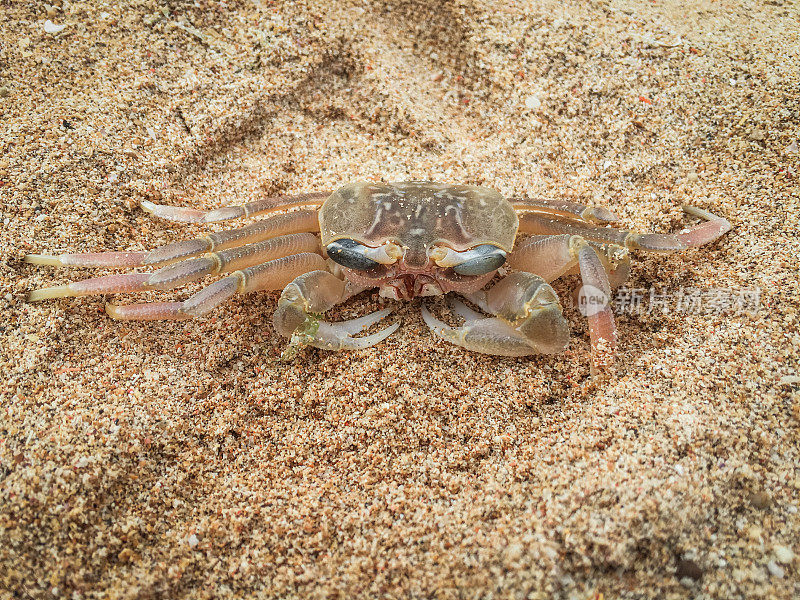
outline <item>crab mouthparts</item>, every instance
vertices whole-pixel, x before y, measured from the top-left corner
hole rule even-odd
[[[426,275],[412,274],[406,274],[382,283],[378,294],[382,297],[398,300],[410,300],[415,297],[442,295],[444,293],[439,283],[432,277]]]

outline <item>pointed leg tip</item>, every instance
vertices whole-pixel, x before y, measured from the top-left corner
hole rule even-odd
[[[688,214],[705,218],[709,213],[703,209],[687,204],[682,204],[681,207],[684,212]]]
[[[179,207],[168,205],[160,205],[147,200],[142,200],[140,203],[141,208],[146,212],[160,218],[170,221],[188,223],[198,223],[203,222],[206,212],[186,207]]]
[[[317,330],[311,333],[293,333],[290,344],[291,347],[309,345],[328,350],[359,350],[374,346],[396,331],[400,325],[399,321],[370,335],[359,337],[352,337],[352,335],[380,321],[386,314],[379,314],[387,311],[382,310],[362,318],[340,323],[330,323],[323,321],[317,321]],[[379,315],[376,320],[375,315]]]
[[[394,311],[390,308],[386,308],[372,313],[362,318],[363,324],[360,330],[366,329],[370,326],[375,324],[381,321],[388,316]]]
[[[56,255],[36,254],[28,254],[23,257],[23,262],[30,264],[54,266],[62,266],[63,263],[60,257]]]
[[[681,207],[684,212],[688,214],[708,221],[712,221],[720,224],[724,231],[727,231],[732,227],[729,221],[723,217],[714,214],[707,210],[687,204],[682,204]]]
[[[32,290],[29,294],[27,300],[30,303],[51,299],[69,297],[75,295],[68,285],[61,286],[56,286]]]
[[[153,302],[151,303],[144,303],[117,305],[109,303],[105,303],[105,311],[108,316],[114,320],[121,321],[148,321],[181,320],[192,318],[192,315],[181,312],[181,302]]]
[[[387,316],[392,313],[392,309],[386,308],[361,317],[333,324],[330,325],[335,331],[343,335],[352,335],[367,329],[382,320]]]

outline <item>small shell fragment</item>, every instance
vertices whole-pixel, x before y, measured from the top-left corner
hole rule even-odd
[[[795,556],[794,552],[788,546],[780,545],[776,545],[774,548],[774,552],[777,562],[785,564],[788,564],[792,562]]]
[[[58,25],[53,23],[52,21],[48,19],[45,22],[43,26],[45,32],[51,34],[55,34],[59,33],[68,26],[65,24]]]
[[[541,106],[541,100],[537,96],[533,95],[528,97],[525,101],[525,107],[531,110],[538,110]]]

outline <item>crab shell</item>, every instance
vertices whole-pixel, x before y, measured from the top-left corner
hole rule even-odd
[[[438,266],[432,257],[439,248],[465,251],[483,244],[491,244],[508,253],[512,251],[520,220],[511,204],[495,190],[481,186],[455,185],[416,181],[397,183],[354,182],[337,190],[325,201],[319,212],[321,239],[323,249],[336,240],[351,239],[372,248],[387,248],[390,254],[395,253],[391,262],[366,271],[342,268],[345,277],[354,283],[379,287],[381,296],[397,299],[439,295],[452,291],[467,293],[480,289],[493,277],[494,272],[479,276],[464,276],[454,272],[452,268]]]

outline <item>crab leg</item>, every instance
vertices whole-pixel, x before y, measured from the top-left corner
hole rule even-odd
[[[611,211],[602,207],[588,207],[584,205],[567,201],[538,198],[534,199],[525,197],[508,199],[518,212],[531,212],[559,218],[566,218],[601,224],[617,221],[619,217]]]
[[[248,217],[260,214],[271,214],[294,208],[306,206],[319,207],[330,192],[303,193],[295,196],[283,196],[269,197],[239,205],[234,205],[206,211],[185,207],[156,204],[149,201],[141,201],[141,207],[146,211],[158,217],[177,222],[194,223],[209,223]]]
[[[332,323],[319,319],[318,315],[367,288],[342,280],[325,270],[318,270],[300,275],[285,287],[282,293],[273,319],[276,330],[283,336],[290,338],[289,346],[283,355],[285,359],[292,358],[300,347],[307,345],[329,350],[361,349],[375,345],[393,333],[399,326],[398,322],[373,334],[355,339],[351,335],[381,320],[391,312],[387,309],[375,312],[362,318],[340,323]]]
[[[589,241],[617,245],[630,249],[638,249],[656,252],[672,252],[700,246],[714,240],[729,230],[731,226],[727,220],[702,209],[683,205],[683,209],[686,213],[707,220],[676,233],[666,234],[644,234],[623,230],[601,227],[591,227],[576,223],[567,223],[532,213],[524,213],[520,215],[520,233],[551,235],[566,234],[580,235]]]
[[[582,278],[582,286],[579,292],[579,308],[589,321],[592,356],[592,373],[596,374],[612,364],[616,345],[616,329],[610,304],[611,288],[607,270],[611,265],[609,256],[580,236],[558,235],[554,236],[535,236],[508,257],[512,267],[527,271],[534,271],[548,281],[555,279],[577,267]],[[615,283],[627,275],[629,257],[626,252],[613,271]]]
[[[220,250],[252,243],[293,233],[319,231],[317,212],[309,210],[299,210],[259,221],[243,227],[210,234],[201,238],[178,241],[149,251],[131,252],[112,252],[47,255],[30,254],[25,256],[24,261],[28,263],[55,266],[90,267],[103,267],[110,268],[164,265],[215,250]]]
[[[507,256],[508,265],[515,269],[534,273],[542,277],[545,281],[550,282],[566,274],[577,265],[577,260],[571,253],[569,249],[569,241],[572,236],[565,234],[559,235],[536,235],[531,237],[522,245]]]
[[[588,244],[578,247],[578,260],[582,282],[582,286],[579,292],[579,307],[588,321],[590,338],[591,356],[590,372],[595,376],[608,370],[613,364],[617,341],[616,327],[612,310],[609,303],[611,296],[611,286],[605,269],[595,249]]]
[[[204,315],[236,294],[244,294],[259,290],[278,290],[299,275],[325,267],[325,260],[317,253],[301,253],[288,256],[236,271],[202,289],[182,302],[164,302],[142,303],[118,306],[106,303],[106,311],[112,318],[120,320],[159,320],[191,318]]]
[[[593,242],[588,243],[594,248],[600,260],[604,267],[608,277],[609,283],[612,289],[619,287],[627,281],[631,270],[631,260],[630,253],[626,248],[610,244],[600,244]]]
[[[564,275],[578,273],[578,258],[571,253],[570,248],[574,245],[569,234],[543,235],[531,236],[508,256],[508,264],[513,268],[536,273],[549,283]],[[630,271],[630,252],[625,248],[618,245],[589,242],[596,252],[607,273],[612,288],[617,287],[626,281]]]
[[[151,290],[168,290],[200,279],[209,274],[227,273],[263,263],[271,260],[298,253],[319,251],[319,242],[313,234],[303,233],[279,237],[254,244],[209,253],[203,257],[188,259],[162,268],[152,273],[132,273],[97,277],[74,282],[64,285],[34,290],[29,295],[28,301],[33,302],[54,298],[93,295]]]

